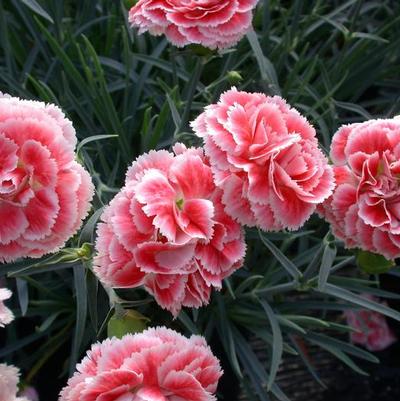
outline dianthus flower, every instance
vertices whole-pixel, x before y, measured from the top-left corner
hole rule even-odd
[[[259,0],[139,0],[137,4],[130,9],[129,20],[133,27],[139,27],[139,34],[148,31],[154,35],[165,34],[169,41],[180,47],[190,44],[199,44],[212,49],[230,47],[237,43],[246,33],[250,29],[252,20],[252,11]]]
[[[221,192],[214,184],[210,167],[201,149],[186,149],[181,143],[174,146],[175,154],[163,150],[150,152],[139,157],[128,170],[124,188],[111,202],[101,217],[102,221],[99,225],[96,246],[98,254],[95,260],[95,271],[102,282],[108,286],[114,287],[131,288],[144,285],[162,307],[177,315],[182,306],[197,307],[208,303],[212,286],[221,289],[223,279],[231,274],[242,265],[245,252],[244,234],[239,224],[234,221],[225,213],[221,200]]]
[[[57,106],[0,95],[0,262],[9,262],[21,257],[39,257],[59,249],[76,232],[89,209],[93,193],[93,187],[89,174],[75,159],[76,134],[71,123]]]
[[[113,338],[94,345],[83,360],[77,367],[77,371],[60,394],[59,401],[179,401],[216,401],[215,395],[218,381],[222,374],[219,362],[213,355],[204,338],[197,336],[187,338],[172,330],[161,327],[148,329],[142,333],[133,335],[127,335],[120,339]]]
[[[334,185],[332,168],[318,146],[315,130],[298,111],[288,106],[282,98],[277,96],[271,97],[262,94],[239,91],[234,88],[222,94],[218,103],[207,106],[204,111],[192,124],[195,133],[204,140],[206,154],[209,158],[216,185],[223,190],[222,201],[228,214],[242,224],[259,227],[264,230],[299,229],[315,210],[317,205],[325,200],[332,192]]]
[[[331,225],[334,235],[343,241],[348,248],[358,248],[375,253],[381,254],[390,260],[400,256],[400,118],[393,119],[381,119],[347,125],[340,128],[333,138],[331,148],[331,157],[333,161],[337,186],[332,196],[320,207],[319,211]]]

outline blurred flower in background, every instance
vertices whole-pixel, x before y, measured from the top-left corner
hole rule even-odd
[[[4,301],[10,298],[11,298],[12,294],[11,291],[5,288],[0,288],[0,327],[3,327],[13,321],[14,317],[14,316],[11,310],[5,306]]]
[[[11,365],[0,364],[0,391],[1,401],[36,401],[38,400],[28,398],[24,396],[20,397],[17,397],[19,377],[19,369]]]
[[[33,387],[27,387],[22,391],[20,392],[19,396],[28,399],[26,400],[33,401],[39,401],[39,396],[35,388]]]
[[[369,310],[363,309],[361,310],[349,310],[345,311],[345,315],[348,325],[357,331],[351,333],[350,336],[351,341],[355,344],[359,344],[366,347],[370,351],[380,351],[385,349],[397,341],[397,339],[388,325],[385,316],[379,313]],[[378,302],[378,299],[369,295],[365,295],[364,297],[372,301]],[[381,301],[382,304],[387,306],[386,303]]]

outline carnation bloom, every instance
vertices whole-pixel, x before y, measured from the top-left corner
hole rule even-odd
[[[0,94],[0,262],[9,262],[21,257],[38,257],[57,250],[76,232],[88,211],[93,193],[93,187],[89,175],[80,164],[75,161],[76,135],[71,123],[58,107],[34,101],[21,100]]]
[[[221,191],[214,186],[210,167],[201,149],[186,149],[181,143],[174,146],[175,155],[166,151],[152,151],[139,157],[128,170],[125,186],[113,200],[105,211],[98,227],[96,247],[98,254],[95,260],[95,271],[103,283],[111,287],[130,288],[144,285],[162,307],[177,315],[182,306],[195,307],[208,303],[211,287],[221,288],[221,280],[241,266],[245,251],[244,235],[240,225],[227,216],[221,203]]]
[[[215,401],[214,394],[217,388],[218,381],[222,374],[219,362],[213,355],[203,337],[193,336],[188,339],[172,330],[162,327],[148,329],[142,333],[133,335],[127,335],[120,339],[113,338],[94,345],[83,360],[77,367],[77,371],[60,394],[59,401]]]
[[[0,288],[0,327],[3,327],[13,321],[14,317],[14,316],[10,309],[9,309],[4,305],[4,301],[10,298],[12,295],[11,291],[5,288]]]
[[[1,401],[30,401],[25,397],[17,397],[18,386],[19,378],[19,370],[13,366],[9,366],[5,364],[0,364],[0,391]]]
[[[381,254],[390,259],[400,257],[400,119],[375,120],[342,126],[332,138],[331,155],[334,165],[337,187],[332,195],[319,210],[326,220],[331,223],[333,234],[342,240],[348,248],[358,248],[375,253]]]
[[[234,45],[244,36],[251,26],[252,18],[252,11],[259,0],[139,0],[137,4],[129,11],[129,20],[132,25],[139,28],[139,34],[148,31],[154,35],[165,34],[169,41],[180,47],[190,44],[199,44],[212,49],[229,47]]]
[[[389,327],[385,317],[377,312],[363,309],[364,310],[346,310],[345,313],[348,325],[357,331],[350,333],[350,338],[353,343],[362,345],[371,351],[381,351],[393,344],[397,339]],[[364,295],[365,298],[377,302],[377,299],[368,295]],[[382,304],[386,306],[386,302],[381,302]]]
[[[205,145],[205,153],[209,157],[216,185],[223,190],[222,201],[228,214],[241,223],[250,226],[257,226],[265,230],[298,229],[316,209],[316,205],[325,200],[332,192],[334,185],[332,170],[319,148],[314,128],[294,109],[289,107],[283,99],[277,96],[268,97],[263,94],[242,92],[233,88],[223,94],[218,103],[206,107],[205,111],[192,123],[192,127],[197,135],[203,138]]]

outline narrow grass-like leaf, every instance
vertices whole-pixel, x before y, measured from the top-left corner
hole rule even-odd
[[[333,264],[336,256],[337,250],[333,243],[326,243],[322,257],[318,279],[318,289],[323,291],[325,287]]]
[[[84,335],[86,323],[87,311],[87,291],[85,275],[85,269],[83,264],[79,264],[74,267],[74,288],[76,307],[76,321],[73,340],[69,366],[70,375],[74,372],[78,359],[80,355],[80,348]]]
[[[293,278],[298,279],[302,276],[302,274],[294,264],[270,241],[266,238],[265,237],[261,231],[259,229],[259,235],[261,240],[274,256],[287,271],[289,274],[293,276]]]
[[[262,79],[266,82],[271,93],[274,94],[280,95],[280,89],[276,72],[274,67],[270,60],[264,55],[259,42],[256,34],[254,30],[250,30],[247,34],[247,38],[253,50],[256,60],[257,61]]]
[[[51,17],[36,0],[21,0],[23,3],[33,11],[44,18],[51,23],[54,24],[54,21]]]
[[[103,140],[111,138],[118,138],[118,135],[109,134],[107,135],[96,135],[90,136],[84,139],[78,144],[76,152],[79,153],[82,148],[88,144],[92,142],[97,141]]]
[[[374,311],[381,313],[398,321],[400,321],[400,313],[392,309],[381,304],[367,299],[353,293],[349,291],[333,285],[328,283],[325,287],[324,293],[338,298]]]
[[[29,300],[29,292],[27,283],[24,279],[20,278],[16,278],[17,290],[19,303],[21,311],[22,316],[25,316],[26,313],[28,308]]]
[[[320,333],[313,333],[309,332],[306,337],[307,339],[316,343],[323,343],[333,347],[335,347],[346,353],[350,354],[364,360],[374,363],[379,363],[379,359],[374,355],[369,352],[365,351],[364,350],[353,345]]]
[[[283,340],[281,330],[279,326],[278,320],[274,312],[268,303],[262,299],[258,299],[267,316],[271,326],[273,338],[272,352],[270,372],[270,376],[268,382],[268,389],[270,390],[272,385],[274,382],[282,359],[283,347]]]

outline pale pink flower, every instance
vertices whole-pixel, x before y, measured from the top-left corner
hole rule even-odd
[[[5,288],[0,288],[0,327],[3,327],[8,324],[14,320],[14,316],[11,310],[7,308],[4,304],[4,301],[10,298],[12,295],[11,291]]]
[[[204,112],[192,123],[192,127],[197,135],[203,138],[205,145],[205,153],[209,157],[216,185],[223,190],[222,201],[228,214],[241,223],[250,226],[257,226],[264,230],[296,229],[302,226],[315,210],[317,205],[323,201],[331,194],[334,187],[333,172],[325,157],[319,148],[314,128],[308,122],[298,111],[288,106],[284,100],[277,96],[269,97],[259,93],[246,93],[233,88],[223,94],[218,103],[207,106]]]
[[[358,331],[350,333],[350,338],[353,343],[363,345],[370,351],[381,351],[388,347],[397,341],[397,339],[388,325],[385,316],[377,312],[364,309],[359,310],[346,310],[345,314],[348,326]],[[377,302],[377,299],[369,295],[364,295],[365,298]],[[386,302],[381,302],[381,304],[387,306]]]
[[[250,29],[252,21],[252,11],[259,0],[139,0],[136,5],[132,7],[129,13],[129,20],[133,27],[139,27],[139,34],[148,31],[154,35],[164,34],[172,44],[180,47],[190,44],[199,44],[212,49],[230,47],[237,43],[246,33]]]
[[[77,371],[60,394],[59,401],[214,401],[218,382],[222,374],[218,359],[214,357],[204,338],[199,336],[185,337],[172,330],[162,327],[149,329],[139,334],[125,336],[121,339],[112,338],[94,345],[83,360],[77,367]]]
[[[15,367],[4,364],[0,364],[0,391],[1,401],[30,401],[24,397],[17,397],[19,378],[19,370]]]
[[[76,136],[73,126],[58,107],[34,101],[21,100],[0,94],[0,262],[9,262],[21,257],[38,257],[57,250],[76,232],[88,211],[93,193],[93,186],[89,175],[75,159]]]
[[[175,154],[163,150],[150,152],[139,157],[128,170],[125,186],[112,201],[102,216],[103,223],[99,223],[96,247],[98,254],[95,260],[95,272],[106,286],[131,288],[143,285],[152,294],[160,305],[177,315],[182,306],[197,307],[209,302],[211,287],[221,288],[223,279],[241,266],[245,251],[244,235],[240,225],[227,216],[221,203],[221,191],[214,186],[210,167],[201,149],[187,149],[181,144],[174,146]]]
[[[331,148],[331,155],[334,165],[337,186],[332,196],[319,208],[320,212],[331,225],[334,235],[341,239],[348,248],[358,248],[375,253],[381,254],[390,260],[400,256],[400,119],[382,119],[342,126],[333,137]]]

